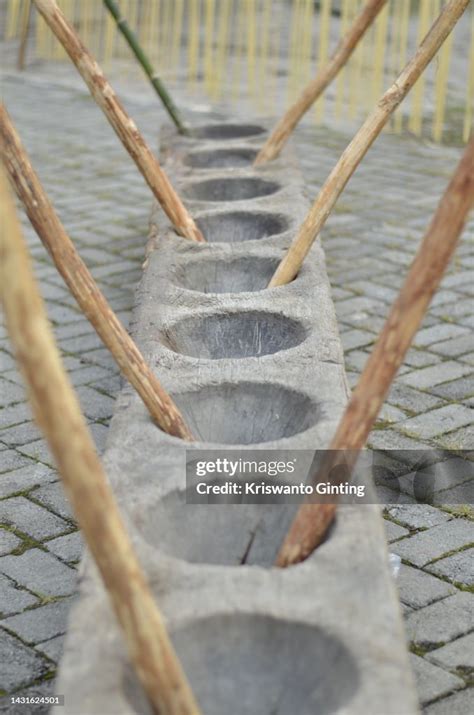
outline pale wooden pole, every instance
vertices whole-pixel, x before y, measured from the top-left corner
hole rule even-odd
[[[199,710],[166,631],[162,617],[155,603],[133,549],[112,491],[99,459],[75,394],[65,372],[33,273],[5,173],[0,165],[0,198],[3,227],[0,233],[0,269],[1,299],[11,340],[27,386],[36,421],[42,430],[54,456],[68,497],[88,546],[97,564],[124,635],[132,663],[156,713],[172,715],[197,715]]]
[[[342,191],[370,147],[382,130],[389,118],[410,90],[450,33],[471,0],[450,0],[446,4],[415,54],[410,60],[394,83],[379,101],[376,107],[365,121],[336,164],[322,188],[299,231],[279,265],[268,286],[273,287],[288,283],[297,275],[306,256],[325,223]]]
[[[368,0],[347,32],[342,38],[328,62],[318,73],[314,79],[307,85],[297,100],[287,111],[275,127],[256,157],[254,165],[260,165],[272,160],[278,156],[296,126],[304,115],[325,90],[345,65],[360,41],[388,0]]]
[[[96,61],[82,43],[74,29],[68,22],[54,0],[34,0],[37,8],[56,37],[62,45],[87,85],[94,99],[106,116],[119,138],[130,155],[179,235],[200,242],[205,240],[197,226],[174,189],[162,168],[133,121],[126,112]]]
[[[116,361],[124,375],[137,391],[145,404],[152,418],[165,432],[192,441],[192,435],[175,404],[146,363],[138,349],[108,304],[68,236],[32,167],[8,114],[4,106],[0,104],[0,154],[10,178],[13,188],[24,205],[31,222],[82,310]]]
[[[474,205],[474,135],[467,147],[452,179],[441,200],[377,342],[367,362],[339,425],[316,481],[327,481],[333,467],[344,465],[348,474],[355,463],[359,452],[364,446],[397,372],[400,367],[454,251],[470,211]],[[300,507],[280,549],[276,562],[278,566],[287,566],[305,559],[321,542],[336,513],[336,504],[305,504]]]

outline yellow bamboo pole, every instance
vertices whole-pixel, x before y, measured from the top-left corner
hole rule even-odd
[[[374,24],[374,42],[373,65],[371,104],[375,103],[383,90],[387,33],[390,7],[388,3],[380,13]]]
[[[69,238],[32,167],[18,135],[4,107],[0,103],[0,156],[9,174],[12,185],[24,205],[30,220],[82,310],[110,351],[124,375],[138,392],[153,419],[165,432],[192,441],[192,436],[176,406],[146,363],[135,344],[108,304]]]
[[[204,23],[204,53],[203,58],[204,80],[205,91],[210,92],[212,88],[214,71],[215,71],[214,64],[213,42],[214,30],[215,0],[206,0],[205,4]]]
[[[128,115],[96,62],[82,43],[74,30],[59,9],[54,0],[34,0],[35,4],[54,34],[58,38],[83,78],[96,102],[102,110],[155,196],[178,233],[183,236],[202,243],[204,238],[176,192],[162,168],[133,121]]]
[[[335,114],[336,118],[340,117],[342,112],[348,64],[345,65],[338,74],[335,80],[335,89],[336,93],[335,108]],[[341,11],[341,36],[344,36],[348,28],[352,2],[352,0],[342,0]]]
[[[32,4],[31,0],[26,0],[23,9],[21,24],[21,37],[18,55],[17,64],[18,70],[23,71],[25,66],[25,61],[28,39],[30,31],[32,10]]]
[[[192,89],[194,89],[197,81],[199,62],[200,40],[199,33],[200,11],[200,4],[199,0],[189,0],[189,19],[188,32],[189,36],[188,49],[188,79]]]
[[[400,29],[399,50],[398,48],[399,56],[398,54],[399,67],[405,66],[408,50],[408,37],[410,14],[411,0],[400,0],[401,4]],[[403,121],[403,116],[400,110],[394,113],[394,128],[395,132],[400,133],[402,129]]]
[[[447,39],[444,45],[440,50],[439,63],[436,76],[434,92],[435,92],[435,105],[432,134],[435,141],[440,142],[442,138],[444,123],[444,119],[446,104],[446,100],[448,88],[448,82],[451,54],[453,42],[453,33]]]
[[[44,434],[54,456],[65,490],[85,539],[99,570],[124,636],[130,658],[155,713],[162,715],[197,715],[199,710],[165,628],[163,618],[155,602],[133,548],[117,504],[98,456],[79,403],[63,366],[34,276],[6,176],[0,166],[0,198],[2,209],[3,229],[0,234],[0,249],[1,301],[5,314],[8,331],[28,390],[35,418]]]
[[[473,136],[440,203],[377,342],[366,364],[332,441],[316,481],[330,481],[336,467],[345,467],[345,479],[349,476],[361,450],[364,446],[390,387],[454,252],[470,211],[474,205],[474,140]],[[306,504],[300,507],[279,551],[276,562],[278,566],[285,567],[305,559],[321,542],[335,516],[337,504]]]
[[[473,122],[474,87],[474,8],[471,8],[471,38],[467,87],[466,106],[463,127],[463,140],[467,142]]]
[[[318,72],[323,72],[327,65],[329,49],[329,45],[330,25],[332,0],[321,0],[319,20],[320,19],[318,59]],[[321,93],[319,102],[315,103],[315,118],[317,122],[320,122],[324,113],[324,94]]]
[[[180,50],[182,31],[184,4],[184,0],[175,0],[174,9],[172,41],[171,53],[170,51],[172,69],[176,72],[179,64]]]
[[[449,0],[414,55],[407,64],[395,82],[385,93],[343,153],[322,188],[299,231],[279,265],[268,287],[273,287],[290,282],[297,274],[307,254],[330,214],[338,198],[361,161],[391,116],[418,79],[450,33],[468,5],[470,0]]]
[[[21,9],[21,0],[10,0],[7,7],[7,12],[5,32],[5,40],[11,40],[16,36],[18,28],[18,24],[20,19]]]
[[[212,95],[215,100],[222,94],[222,82],[227,70],[227,55],[229,48],[229,28],[232,11],[232,0],[220,0],[218,7],[219,16],[217,36],[216,59],[212,89]]]
[[[422,131],[423,109],[423,101],[425,86],[425,78],[422,76],[414,89],[412,97],[410,117],[408,123],[409,130],[419,137]],[[430,6],[431,0],[420,0],[417,41],[419,43],[424,36],[429,26],[430,20]]]
[[[364,57],[364,45],[365,35],[358,44],[354,51],[350,64],[350,76],[349,85],[350,89],[349,93],[348,112],[349,117],[353,119],[360,114],[360,98],[363,92],[365,85],[364,69],[363,65]],[[353,0],[358,6],[359,11],[363,0]]]
[[[255,0],[246,0],[246,24],[247,46],[247,84],[249,91],[249,95],[254,98],[256,94],[256,20],[255,13],[256,11]]]
[[[280,152],[293,130],[307,111],[323,92],[345,64],[368,28],[371,24],[387,0],[368,0],[347,33],[340,41],[330,60],[324,67],[320,68],[315,78],[305,89],[295,104],[292,105],[279,122],[256,157],[255,165],[259,165],[275,158]]]

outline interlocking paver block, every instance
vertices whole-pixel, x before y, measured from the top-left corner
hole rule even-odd
[[[21,555],[15,556],[7,556],[0,558],[0,572],[5,574],[19,584],[38,594],[50,596],[63,596],[72,594],[76,588],[76,571],[68,567],[52,555],[38,549],[30,549]]]
[[[58,663],[61,656],[63,650],[65,637],[61,635],[44,642],[43,642],[35,648],[41,653],[43,653],[54,662]]]
[[[467,586],[474,586],[474,548],[470,548],[456,553],[427,566],[426,568],[432,573],[447,578],[452,582],[461,583]]]
[[[391,548],[394,552],[414,565],[421,567],[451,551],[461,549],[474,541],[474,523],[463,519],[454,519],[447,523],[436,526],[396,542]]]
[[[436,387],[431,388],[432,393],[444,399],[458,402],[464,400],[474,394],[474,372],[473,374],[448,382]]]
[[[15,469],[20,468],[32,463],[30,459],[26,456],[20,453],[13,449],[8,449],[1,452],[0,457],[0,473],[8,472]]]
[[[27,684],[31,683],[36,679],[46,674],[50,668],[50,663],[44,658],[27,647],[16,638],[2,630],[0,640],[0,662],[2,665],[0,675],[0,688],[6,692]]]
[[[402,602],[415,609],[421,608],[457,592],[455,587],[418,569],[402,564],[397,579],[397,585]]]
[[[40,487],[31,491],[29,495],[33,500],[39,502],[65,519],[72,519],[72,512],[71,507],[66,497],[63,485],[61,481],[57,481]]]
[[[426,658],[436,664],[451,670],[458,669],[467,670],[474,669],[474,632],[462,637],[461,637],[450,643],[427,654]]]
[[[406,623],[407,634],[410,640],[422,646],[430,646],[438,644],[444,644],[471,631],[474,617],[474,594],[463,592],[459,592],[454,595],[443,599],[421,609],[409,614]]]
[[[467,407],[460,405],[450,404],[412,418],[403,423],[403,428],[409,436],[424,439],[429,439],[441,434],[450,432],[460,427],[471,424],[473,417],[473,410]]]
[[[433,366],[420,369],[398,377],[399,382],[411,386],[421,389],[427,389],[435,386],[455,379],[471,373],[472,371],[471,367],[455,361],[446,361]]]
[[[47,542],[47,549],[66,562],[77,562],[80,558],[83,552],[84,546],[80,532],[73,532],[73,533],[62,536]]]
[[[6,523],[19,530],[38,540],[42,540],[52,536],[56,536],[71,529],[71,525],[54,514],[30,501],[22,496],[11,498],[0,501],[0,523]]]
[[[25,611],[23,613],[7,618],[2,621],[2,626],[15,633],[26,643],[36,644],[65,633],[67,626],[67,617],[71,606],[73,602],[73,598],[66,598],[44,606]]]
[[[389,543],[405,536],[408,535],[409,531],[403,527],[395,523],[385,519],[385,528],[387,539]]]
[[[441,342],[442,341],[449,340],[466,335],[469,331],[467,328],[448,323],[440,323],[431,327],[420,330],[415,336],[414,345],[422,347]]]
[[[47,444],[42,438],[21,446],[17,449],[24,455],[31,457],[32,460],[40,462],[54,468],[54,460]]]
[[[460,335],[459,337],[431,345],[429,349],[447,357],[456,357],[461,356],[474,350],[474,334],[470,330],[468,334]]]
[[[473,687],[457,692],[430,705],[424,710],[424,715],[465,715],[472,711],[473,693]]]
[[[37,439],[40,437],[40,432],[34,421],[27,421],[22,424],[13,426],[2,430],[1,434],[3,441],[11,446],[11,447],[20,446]]]
[[[21,540],[11,532],[4,529],[5,528],[0,527],[0,556],[7,554],[14,550],[18,546],[21,544]]]
[[[441,398],[426,393],[416,389],[416,387],[412,387],[395,382],[392,386],[387,399],[389,403],[400,407],[401,408],[417,414],[434,408],[445,403]]]
[[[419,697],[422,704],[432,701],[439,697],[450,693],[454,690],[464,687],[464,681],[460,678],[433,665],[417,655],[411,654],[411,662],[417,683],[417,688]]]
[[[0,378],[0,393],[2,401],[3,406],[7,406],[14,403],[23,402],[25,399],[25,391],[22,385],[14,383],[1,377]]]
[[[51,482],[57,480],[57,474],[49,467],[40,463],[34,462],[30,462],[27,466],[2,474],[0,478],[0,498],[6,497],[10,495],[28,490],[35,486]]]
[[[81,406],[86,416],[90,419],[109,419],[112,414],[114,404],[114,400],[107,396],[90,387],[84,386],[80,386],[76,391],[81,403]]]
[[[38,603],[38,598],[24,590],[20,589],[10,580],[6,577],[0,574],[0,613],[2,618],[19,612],[26,608]]]
[[[412,504],[408,505],[398,505],[390,507],[388,511],[391,517],[402,524],[412,529],[423,529],[428,528],[442,524],[452,519],[450,515],[441,510],[426,504]]]

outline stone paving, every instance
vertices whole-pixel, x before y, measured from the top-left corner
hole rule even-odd
[[[77,582],[82,545],[47,449],[34,424],[3,328],[0,341],[0,652],[2,694],[50,694]],[[129,319],[134,287],[139,277],[151,198],[146,187],[98,110],[72,74],[54,67],[32,67],[26,75],[7,74],[2,81],[2,93],[34,164],[67,229],[110,302],[125,324]],[[323,235],[351,385],[357,380],[438,198],[459,156],[459,148],[439,146],[385,134],[373,148],[343,196]],[[466,714],[472,695],[473,614],[474,532],[471,510],[465,507],[441,508],[409,503],[386,508],[389,549],[404,560],[397,581],[420,699],[427,715]],[[369,443],[374,447],[411,450],[438,447],[473,450],[474,346],[472,307],[473,219],[393,388]],[[111,359],[80,312],[26,220],[25,231],[64,360],[98,446],[102,450],[120,379]],[[297,144],[312,197],[351,136],[345,131],[301,127]],[[145,90],[137,92],[122,78],[128,107],[152,142],[163,116],[155,99]],[[3,697],[0,712],[26,712]]]

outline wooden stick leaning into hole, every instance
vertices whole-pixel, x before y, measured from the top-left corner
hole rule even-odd
[[[34,0],[37,8],[56,37],[62,45],[87,85],[93,97],[106,116],[119,138],[130,155],[176,230],[182,236],[200,242],[205,240],[203,236],[182,202],[156,158],[149,148],[140,132],[121,104],[97,63],[80,40],[76,32],[66,19],[54,0]]]
[[[370,147],[382,130],[389,118],[410,90],[450,33],[468,5],[470,0],[450,0],[445,6],[415,54],[407,64],[395,82],[383,96],[343,153],[322,188],[299,231],[279,265],[268,286],[273,287],[288,283],[297,275],[314,241],[320,232],[347,183]]]
[[[339,425],[319,474],[317,481],[326,481],[332,468],[343,465],[350,471],[357,459],[359,450],[363,448],[391,385],[453,254],[469,213],[474,204],[474,134],[450,183],[441,200],[377,342],[367,362]],[[336,504],[304,504],[299,509],[278,553],[276,564],[283,567],[302,561],[320,544],[334,518],[336,511]]]
[[[79,305],[116,361],[123,374],[137,391],[157,425],[170,434],[190,441],[193,437],[176,406],[146,363],[138,349],[108,304],[69,238],[30,163],[26,153],[5,108],[0,103],[0,155],[4,163],[14,189],[24,206],[31,222]]]
[[[119,30],[125,39],[150,81],[155,91],[160,98],[166,110],[180,133],[184,135],[188,133],[180,117],[177,109],[171,97],[159,77],[156,73],[146,53],[140,43],[137,37],[128,24],[126,20],[121,14],[118,4],[113,0],[103,0],[103,2],[114,19]]]
[[[277,157],[288,140],[292,132],[303,116],[317,100],[347,62],[360,41],[388,0],[368,0],[347,32],[340,41],[329,61],[318,73],[314,79],[307,85],[298,99],[287,111],[275,127],[255,159],[254,166],[260,165],[272,160]]]
[[[171,715],[198,715],[199,710],[168,636],[164,624],[132,547],[113,494],[102,467],[75,394],[65,373],[33,274],[5,173],[0,165],[0,195],[3,223],[0,239],[0,270],[2,291],[1,300],[5,313],[7,326],[21,370],[26,382],[36,421],[42,430],[54,456],[67,494],[88,546],[97,564],[124,635],[132,663],[156,713]]]

